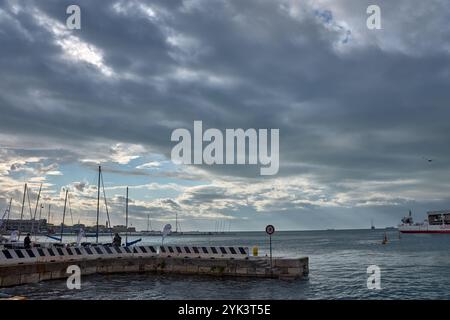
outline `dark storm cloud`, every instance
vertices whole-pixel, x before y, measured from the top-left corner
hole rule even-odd
[[[301,19],[290,18],[276,2],[203,2],[191,8],[180,1],[148,1],[157,18],[151,19],[139,8],[146,2],[79,2],[82,9],[82,30],[72,34],[104,51],[104,63],[120,75],[128,73],[141,80],[109,79],[98,74],[94,67],[61,59],[61,49],[54,42],[54,36],[35,21],[33,7],[61,23],[65,22],[65,2],[57,1],[22,2],[22,11],[15,15],[7,2],[3,3],[4,14],[10,18],[2,20],[2,43],[5,50],[2,54],[2,129],[14,132],[57,136],[67,139],[86,139],[105,138],[153,145],[167,155],[171,144],[168,139],[172,125],[162,122],[166,120],[190,127],[193,120],[200,119],[208,126],[221,128],[234,127],[281,128],[282,164],[290,161],[312,163],[342,170],[344,176],[358,175],[370,168],[377,169],[410,170],[411,160],[425,153],[448,160],[444,145],[449,131],[447,102],[450,94],[446,87],[449,75],[448,54],[440,53],[420,58],[402,53],[384,52],[373,45],[342,56],[333,49],[332,43],[340,39],[340,31],[327,30],[312,12]],[[184,68],[200,75],[198,80],[177,78],[176,70]],[[34,93],[55,107],[39,107],[35,99],[25,99]],[[231,83],[213,85],[202,73]],[[168,37],[179,38],[181,48],[174,48],[168,41]],[[327,11],[326,23],[333,19],[331,11]],[[303,168],[281,171],[302,173]],[[114,4],[122,6],[122,13],[114,9]],[[392,132],[382,136],[384,130]],[[173,58],[178,54],[183,58]]]
[[[450,11],[448,2],[434,1],[428,6],[412,1],[382,2],[383,30],[370,32],[365,27],[367,1],[319,2],[293,1],[77,1],[82,10],[82,29],[68,33],[100,50],[101,65],[114,73],[109,77],[99,67],[84,61],[76,61],[60,43],[67,35],[60,37],[43,25],[41,21],[45,16],[64,25],[66,16],[65,9],[72,1],[1,1],[0,29],[1,57],[0,103],[1,109],[0,126],[3,133],[33,137],[37,140],[50,141],[56,140],[81,147],[85,141],[118,141],[142,144],[168,156],[173,145],[170,141],[170,132],[179,126],[191,129],[193,120],[202,120],[205,127],[228,128],[280,128],[280,175],[307,175],[320,183],[333,185],[335,192],[353,189],[360,181],[416,178],[425,188],[435,183],[447,184],[450,159],[449,136],[450,31],[447,26]],[[219,174],[255,177],[255,168],[222,166],[206,168]],[[210,195],[198,193],[190,201],[207,201]],[[344,187],[339,182],[352,180],[355,185]],[[424,157],[437,159],[432,163],[425,162]],[[217,192],[210,198],[222,196]]]

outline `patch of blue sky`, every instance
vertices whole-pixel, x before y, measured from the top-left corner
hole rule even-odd
[[[333,15],[331,11],[329,10],[320,10],[318,9],[314,11],[315,16],[319,18],[321,21],[327,24],[330,24],[333,20]]]
[[[181,194],[183,187],[190,187],[205,184],[205,181],[178,178],[170,175],[181,168],[169,161],[161,161],[158,167],[146,169],[137,169],[135,168],[143,163],[141,159],[131,160],[128,164],[108,163],[102,164],[103,172],[103,179],[108,197],[117,196],[124,196],[126,191],[126,186],[130,187],[130,198],[141,200],[145,200],[163,198],[173,198]],[[63,175],[47,176],[47,181],[52,184],[57,190],[76,181],[79,182],[86,182],[90,185],[97,186],[98,176],[97,166],[80,163],[63,164],[59,168]],[[156,184],[156,187],[145,187],[152,184]]]

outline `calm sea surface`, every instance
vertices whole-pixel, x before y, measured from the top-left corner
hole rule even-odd
[[[310,256],[310,272],[309,279],[292,281],[267,279],[217,278],[202,276],[157,275],[151,274],[107,275],[95,275],[83,277],[81,290],[67,290],[64,280],[43,282],[36,284],[0,289],[4,293],[26,296],[30,299],[450,299],[450,235],[402,235],[400,239],[397,231],[386,231],[389,241],[387,245],[381,245],[385,230],[348,230],[336,231],[277,232],[273,237],[274,256],[288,256],[293,257]],[[268,237],[263,233],[250,232],[207,236],[174,236],[166,238],[165,245],[177,244],[196,245],[233,245],[258,246],[261,255],[268,252]],[[378,265],[381,269],[381,290],[368,290],[366,285],[368,276],[366,272],[369,265]],[[143,244],[160,245],[160,237],[144,237]]]

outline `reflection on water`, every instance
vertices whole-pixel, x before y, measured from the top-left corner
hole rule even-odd
[[[289,281],[268,279],[218,278],[203,276],[136,274],[95,275],[82,278],[82,290],[66,290],[65,281],[51,281],[30,285],[1,289],[4,293],[24,295],[33,299],[213,299],[450,299],[450,235],[404,235],[399,239],[397,231],[387,231],[389,241],[387,245],[381,245],[384,230],[347,230],[336,231],[278,232],[272,237],[275,256],[310,256],[310,274],[308,280]],[[233,245],[258,246],[261,255],[268,253],[268,237],[263,233],[236,233],[229,235],[168,237],[164,244],[213,245]],[[381,290],[375,291],[366,289],[367,267],[374,264],[381,268]],[[161,238],[156,237],[144,237],[143,244],[160,245]]]

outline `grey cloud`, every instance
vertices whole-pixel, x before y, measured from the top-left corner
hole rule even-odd
[[[85,189],[87,185],[87,183],[85,182],[77,182],[79,183],[74,183],[73,186],[77,191],[83,192]]]

